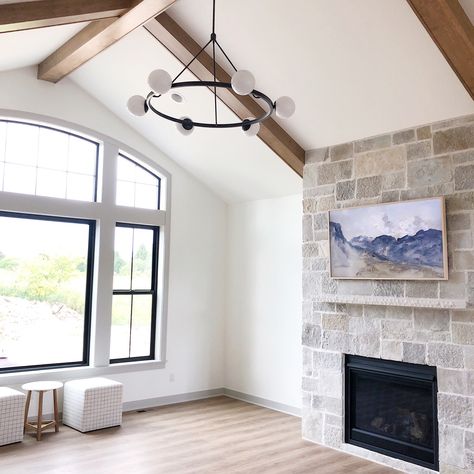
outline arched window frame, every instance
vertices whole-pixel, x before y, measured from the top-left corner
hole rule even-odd
[[[167,306],[168,294],[171,175],[157,163],[123,143],[105,135],[82,126],[54,118],[36,114],[0,109],[0,119],[11,120],[52,128],[76,135],[100,143],[97,179],[97,202],[88,202],[0,191],[0,207],[2,211],[94,220],[96,224],[96,232],[93,271],[93,287],[89,366],[7,373],[0,374],[0,385],[7,383],[21,383],[26,380],[30,381],[42,379],[46,373],[50,376],[57,375],[65,379],[73,377],[84,377],[96,375],[163,368],[166,362]],[[114,236],[116,223],[124,223],[159,227],[158,268],[157,290],[158,300],[156,311],[155,355],[153,360],[110,364],[110,338],[111,332],[114,265]],[[116,205],[117,158],[121,154],[135,161],[141,166],[160,178],[160,210],[155,210],[121,206]]]

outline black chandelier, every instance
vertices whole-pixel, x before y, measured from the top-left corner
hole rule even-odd
[[[179,131],[185,135],[190,135],[195,127],[208,128],[241,128],[247,136],[254,136],[259,132],[260,124],[275,112],[279,118],[289,118],[295,112],[295,102],[289,97],[285,96],[273,101],[264,93],[255,89],[255,80],[252,74],[246,70],[238,70],[234,65],[217,40],[215,30],[216,6],[213,0],[212,17],[212,31],[210,39],[173,79],[167,71],[160,69],[152,71],[148,78],[148,84],[152,90],[146,96],[134,95],[127,101],[127,108],[133,115],[143,116],[150,110],[161,117],[175,123]],[[197,122],[188,117],[176,117],[161,112],[158,107],[159,98],[172,90],[194,87],[207,87],[213,92],[214,100],[214,122]],[[217,92],[219,88],[232,90],[239,95],[250,95],[255,99],[265,104],[262,115],[258,117],[249,117],[237,122],[218,122]],[[213,81],[191,81],[175,82],[183,73],[188,70],[191,65],[208,47],[212,47],[213,75]],[[230,82],[221,82],[216,79],[216,49],[220,50],[234,71]],[[171,95],[175,101],[180,102],[182,97],[175,93]]]

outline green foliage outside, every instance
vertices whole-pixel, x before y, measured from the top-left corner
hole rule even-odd
[[[4,296],[14,296],[33,301],[42,301],[63,304],[80,313],[84,312],[84,300],[86,263],[83,258],[74,258],[63,256],[56,256],[40,255],[35,258],[27,260],[10,258],[6,257],[0,252],[0,294]]]

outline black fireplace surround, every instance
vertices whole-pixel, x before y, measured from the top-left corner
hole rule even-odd
[[[439,470],[438,459],[437,386],[435,367],[376,359],[350,355],[345,355],[345,442],[435,470]]]

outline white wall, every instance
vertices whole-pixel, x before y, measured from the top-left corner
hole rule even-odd
[[[228,228],[228,286],[227,297],[225,386],[230,389],[297,408],[301,408],[300,373],[302,364],[300,339],[301,321],[301,274],[302,270],[301,245],[301,194],[289,197],[238,204],[229,207]]]
[[[121,141],[158,163],[172,174],[172,193],[167,354],[167,369],[119,374],[112,377],[125,383],[125,401],[132,401],[223,387],[223,326],[225,303],[226,204],[191,176],[67,78],[56,85],[37,80],[34,67],[0,73],[0,108],[17,110],[40,114],[65,120],[87,127]],[[174,374],[174,382],[170,381],[170,374]]]

